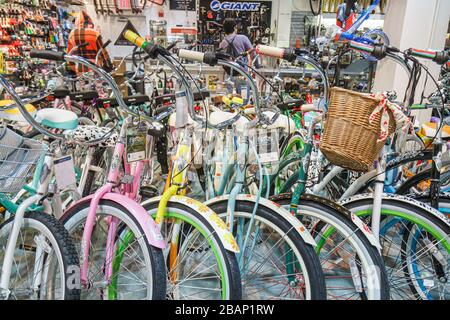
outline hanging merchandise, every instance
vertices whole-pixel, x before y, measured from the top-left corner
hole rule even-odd
[[[72,28],[72,24],[68,12],[69,5],[64,2],[60,2],[46,1],[42,2],[34,1],[18,1],[11,4],[1,6],[0,15],[1,22],[0,27],[0,44],[5,62],[3,71],[6,73],[13,73],[17,71],[24,73],[24,70],[20,66],[32,48],[60,50],[66,48],[68,34]],[[74,1],[70,6],[78,5]]]
[[[167,21],[165,20],[151,20],[149,21],[150,27],[149,25],[150,31],[150,40],[151,42],[159,44],[163,46],[166,46],[167,42]]]
[[[232,18],[236,21],[238,32],[249,37],[252,43],[256,44],[260,43],[267,44],[271,36],[271,25],[272,1],[254,1],[250,2],[232,1],[223,1],[213,0],[215,1],[200,0],[199,5],[199,18],[197,23],[199,38],[202,44],[209,45],[214,45],[216,49],[220,42],[223,31],[222,28],[223,21],[227,18]]]
[[[196,9],[196,0],[169,0],[170,6],[170,10],[174,10],[191,11],[195,11]]]

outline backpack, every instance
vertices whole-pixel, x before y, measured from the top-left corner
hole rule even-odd
[[[231,41],[229,40],[225,37],[224,39],[228,44],[225,53],[234,59],[238,57],[239,55],[239,53],[234,45],[234,40],[235,40],[237,35],[235,35]],[[227,67],[225,66],[223,67],[226,73],[226,74],[230,75],[230,67]],[[231,73],[232,77],[233,75],[237,75],[237,72],[235,71],[234,70],[232,75]]]

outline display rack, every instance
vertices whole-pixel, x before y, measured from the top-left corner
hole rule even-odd
[[[23,0],[14,2],[0,1],[0,55],[3,57],[0,59],[3,63],[0,67],[0,72],[10,74],[25,68],[21,65],[26,60],[27,52],[33,48],[44,49],[64,49],[67,44],[67,39],[72,27],[72,19],[69,14],[71,6],[79,6],[83,4],[78,1],[48,1]]]

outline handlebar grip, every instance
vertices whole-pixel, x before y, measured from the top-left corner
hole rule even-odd
[[[349,41],[349,47],[353,49],[355,49],[359,51],[363,51],[369,53],[373,53],[375,48],[374,47],[374,46],[368,44],[364,44],[356,41]]]
[[[301,107],[301,111],[304,112],[308,112],[313,111],[317,109],[315,105],[313,104],[303,104]]]
[[[393,47],[389,47],[382,44],[371,44],[363,43],[356,41],[349,41],[348,43],[350,48],[360,51],[368,53],[373,57],[379,60],[385,58],[388,52],[396,52],[400,51],[397,48]]]
[[[415,56],[421,58],[429,59],[439,64],[444,64],[448,62],[450,57],[449,58],[449,53],[446,51],[440,51],[424,50],[412,48],[411,47],[408,51],[409,55]]]
[[[183,59],[200,62],[204,62],[205,53],[197,51],[182,49],[181,48],[178,52],[178,56]]]
[[[258,45],[256,48],[256,53],[262,55],[283,59],[289,61],[294,61],[297,57],[293,50],[274,47],[270,46],[262,45]]]
[[[36,58],[48,60],[57,61],[64,61],[65,54],[64,52],[60,52],[48,50],[42,50],[32,49],[30,52],[30,58]]]
[[[126,30],[123,34],[124,38],[138,47],[141,48],[145,42],[145,41],[142,37],[135,33],[129,30]]]
[[[179,49],[178,54],[179,58],[185,59],[187,60],[200,62],[210,64],[208,65],[213,66],[217,64],[218,60],[218,58],[214,52],[205,52],[205,53],[197,51],[183,49]]]

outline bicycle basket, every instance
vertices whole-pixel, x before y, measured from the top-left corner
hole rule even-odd
[[[369,123],[369,117],[373,111],[379,104],[380,100],[365,94],[341,88],[334,87],[330,91],[330,101],[321,142],[320,145],[320,150],[331,163],[338,166],[355,171],[365,172],[371,169],[381,150],[385,141],[377,142],[380,132],[381,113],[377,114],[373,122]],[[389,109],[389,134],[395,132],[395,122],[391,111]]]
[[[34,167],[46,152],[45,146],[41,143],[35,140],[25,138],[11,130],[5,127],[0,127],[0,192],[5,193],[17,193],[28,182],[27,180],[32,176]]]

